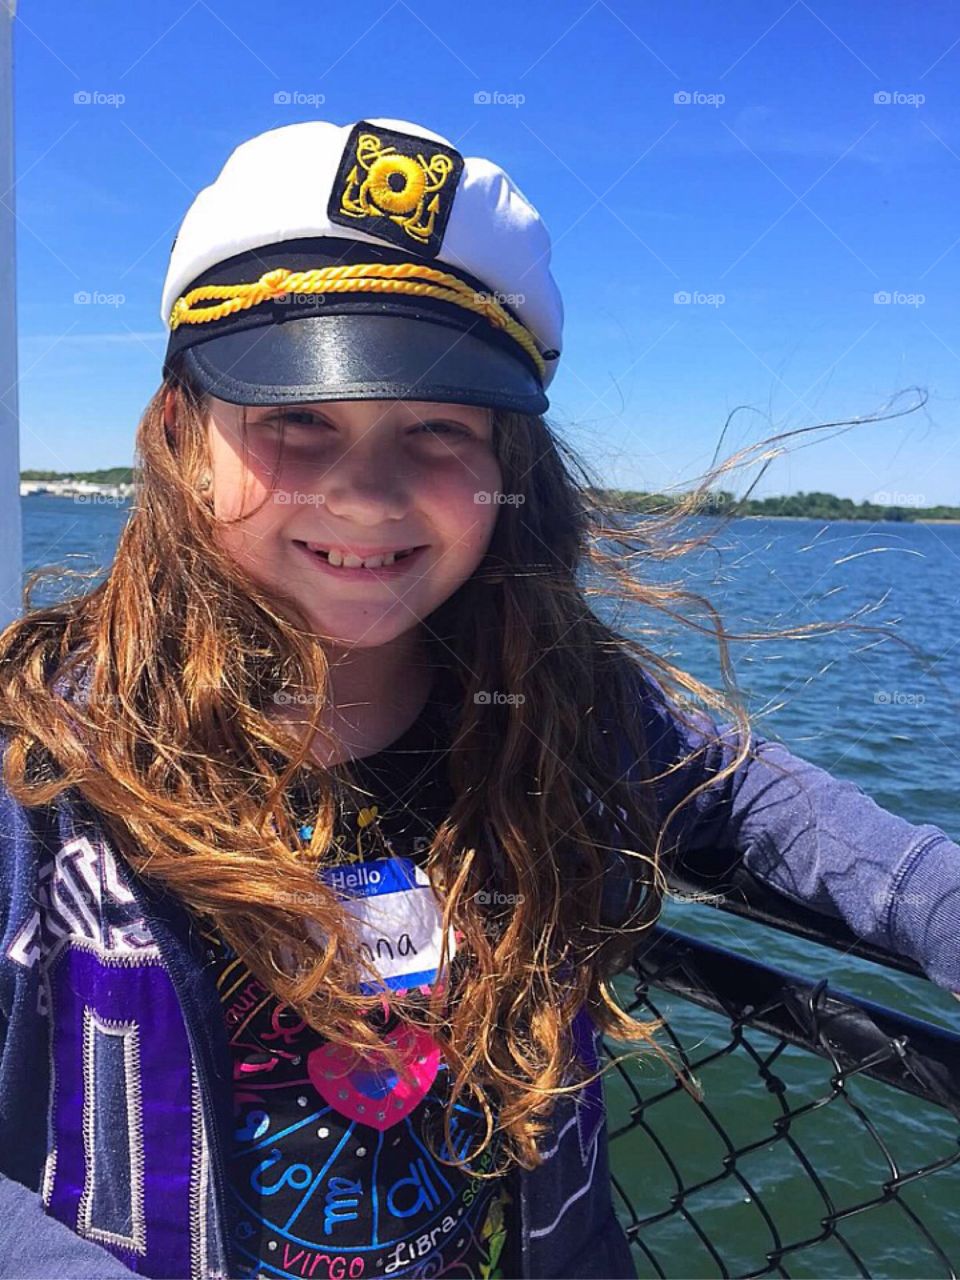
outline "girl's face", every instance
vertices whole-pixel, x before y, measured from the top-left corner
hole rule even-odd
[[[371,400],[247,408],[247,459],[243,461],[243,407],[212,398],[207,428],[213,468],[213,500],[216,517],[232,519],[264,504],[254,515],[217,531],[223,545],[258,582],[293,593],[320,634],[348,647],[373,647],[385,644],[410,630],[448,598],[473,574],[488,548],[496,520],[501,471],[494,452],[491,410],[453,403]],[[305,544],[363,557],[418,548],[413,555],[382,567],[335,567]]]

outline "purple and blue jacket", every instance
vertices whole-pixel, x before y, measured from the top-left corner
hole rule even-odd
[[[197,928],[181,903],[136,876],[107,839],[95,812],[70,792],[43,809],[24,809],[0,786],[0,1278],[148,1276],[213,1280],[234,1275],[224,1157],[232,1132],[232,1063],[220,1000]],[[857,786],[796,757],[778,743],[755,736],[750,756],[731,776],[701,792],[668,829],[675,852],[735,849],[752,875],[793,900],[845,922],[861,939],[916,961],[936,984],[960,992],[960,848],[937,826],[914,825],[882,808]],[[557,1100],[541,1167],[516,1171],[523,1277],[636,1277],[631,1250],[613,1209],[602,1081]],[[698,784],[713,779],[735,752],[736,734],[697,712],[680,719],[653,678],[642,676],[634,708],[645,734],[662,819]],[[623,858],[612,863],[604,896],[608,921],[630,896]],[[599,1061],[599,1036],[583,1013],[575,1023],[581,1055],[590,1067]],[[310,1276],[336,1280],[347,1274],[335,1251],[311,1260]],[[615,722],[608,721],[624,773],[632,767]],[[666,772],[696,748],[703,748],[689,764]]]

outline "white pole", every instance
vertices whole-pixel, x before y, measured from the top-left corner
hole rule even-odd
[[[12,30],[17,0],[0,0],[0,630],[21,614],[22,541],[19,488],[19,434],[15,230],[13,83],[13,45]]]

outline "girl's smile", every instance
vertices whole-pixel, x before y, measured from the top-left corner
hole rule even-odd
[[[330,553],[314,549],[312,545],[295,539],[294,544],[315,563],[315,567],[341,581],[368,584],[387,581],[407,573],[420,564],[424,553],[429,550],[429,546],[421,546],[386,555],[376,555],[362,559],[358,554],[344,556],[336,551]]]

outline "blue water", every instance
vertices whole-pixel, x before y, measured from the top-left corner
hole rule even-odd
[[[914,823],[931,822],[960,840],[960,526],[740,519],[724,526],[711,549],[650,571],[659,579],[676,578],[714,603],[730,632],[752,633],[852,617],[875,630],[798,639],[746,639],[732,642],[733,665],[759,735],[780,738],[794,753],[857,783],[879,803]],[[936,987],[761,928],[705,906],[667,901],[663,921],[796,972],[954,1028],[960,1024],[960,1003]],[[667,1277],[737,1275],[760,1269],[773,1241],[752,1196],[730,1177],[691,1197],[686,1207],[719,1250],[722,1267],[710,1254],[689,1222],[676,1214],[644,1232],[644,1238]],[[101,574],[108,568],[129,507],[124,503],[81,503],[42,495],[23,499],[26,569],[53,561]],[[791,1131],[839,1207],[874,1198],[891,1171],[848,1103],[841,1099],[798,1120]],[[955,1151],[957,1124],[944,1112],[858,1077],[849,1088],[908,1171]],[[770,1211],[785,1242],[818,1236],[826,1208],[797,1154],[779,1142],[762,1145],[737,1165]],[[901,1207],[893,1204],[846,1219],[842,1234],[873,1275],[932,1277],[945,1271]],[[740,1050],[698,1071],[712,1114],[740,1146],[770,1134],[778,1106]],[[647,1118],[686,1183],[719,1176],[726,1149],[713,1124],[684,1095],[651,1108]],[[670,1164],[653,1141],[636,1131],[612,1143],[613,1172],[643,1215],[667,1209],[676,1186]],[[901,1196],[923,1218],[955,1266],[960,1266],[960,1175],[953,1171],[917,1180]],[[696,1061],[729,1044],[729,1025],[693,1004],[660,997],[657,1006]],[[675,625],[653,646],[709,683],[721,683],[714,641]],[[830,1069],[805,1052],[789,1050],[777,1057],[776,1070],[789,1084],[789,1105],[827,1096]],[[791,1255],[784,1264],[790,1276],[843,1276],[860,1274],[849,1256],[835,1241]],[[652,1058],[631,1071],[632,1088],[647,1098],[671,1083],[666,1069]],[[612,1074],[607,1086],[612,1131],[627,1122],[637,1098]],[[776,1047],[753,1032],[748,1037],[759,1055]],[[642,1275],[656,1275],[656,1268],[638,1256]],[[636,614],[631,621],[648,625],[657,619]]]

